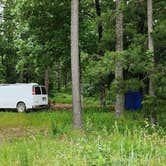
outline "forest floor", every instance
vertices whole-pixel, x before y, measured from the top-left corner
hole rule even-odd
[[[68,110],[71,110],[72,108],[72,104],[58,103],[56,103],[50,102],[50,105],[51,109],[60,110],[66,110],[64,109]]]
[[[54,110],[72,110],[72,104],[62,103],[56,103],[50,102],[50,108]],[[82,106],[84,107],[82,108],[86,108],[90,107],[90,108],[94,105],[90,104],[86,104]],[[112,109],[113,111],[113,106],[108,105],[107,108]],[[99,105],[95,105],[95,108],[100,108],[102,107],[98,104]]]

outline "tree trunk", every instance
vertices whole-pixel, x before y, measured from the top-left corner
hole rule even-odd
[[[22,84],[24,81],[24,73],[22,69],[20,72],[20,77],[19,75],[20,78],[19,79]]]
[[[46,68],[45,73],[45,87],[48,94],[49,91],[49,70],[50,69]]]
[[[65,89],[67,89],[68,81],[68,71],[66,71],[64,75],[64,83]]]
[[[116,0],[116,9],[117,13],[116,20],[116,51],[119,52],[123,51],[123,14],[121,8],[120,10],[120,5],[122,1],[120,0]],[[124,103],[124,95],[121,89],[119,89],[119,91],[117,93],[116,98],[116,102],[115,106],[116,114],[117,117],[121,117],[123,115]],[[117,81],[119,86],[119,82],[120,84],[122,80],[123,82],[123,70],[122,63],[119,59],[116,64],[115,74],[115,78]]]
[[[106,92],[105,83],[102,79],[99,86],[100,90],[99,88],[100,94],[100,103],[102,108],[105,108],[106,106]],[[103,36],[103,27],[101,21],[99,21],[98,24],[98,39],[99,45]],[[101,8],[99,0],[95,0],[96,13],[98,17],[101,17]],[[99,50],[98,52],[101,56],[102,54],[102,50]]]
[[[153,30],[153,13],[152,0],[147,0],[147,10],[148,26],[148,48],[151,53],[152,51],[153,56],[154,54],[154,47],[152,34]],[[149,84],[149,94],[152,98],[153,97],[155,96],[154,83],[152,77],[150,77]],[[156,124],[157,120],[155,111],[153,110],[155,109],[152,109],[150,114],[150,118],[151,124]],[[154,55],[152,60],[153,64],[153,68],[151,73],[149,74],[151,75],[153,74],[154,68]]]
[[[73,106],[73,127],[74,129],[78,129],[82,128],[82,114],[81,103],[80,86],[80,68],[79,51],[79,0],[72,0],[71,3],[71,53],[72,77],[72,88]]]
[[[101,22],[99,20],[98,25],[98,38],[99,44],[101,40],[103,35],[103,27]],[[96,12],[97,16],[100,17],[101,17],[101,9],[99,0],[95,0]]]
[[[57,87],[58,86],[57,88],[59,93],[61,89],[61,78],[62,80],[61,75],[61,65],[59,60],[58,65],[58,81],[57,79],[58,83]]]
[[[106,107],[106,89],[105,91],[106,87],[105,89],[105,84],[101,82],[100,85],[100,101],[102,109],[105,109]]]

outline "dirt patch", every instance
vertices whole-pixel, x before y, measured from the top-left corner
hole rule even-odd
[[[72,108],[72,104],[56,103],[49,102],[51,103],[49,103],[50,105],[51,110],[52,109],[61,110],[71,110]]]
[[[32,128],[7,128],[3,129],[0,129],[0,141],[2,141],[6,139],[8,139],[20,137],[29,136],[36,135],[42,132],[41,131],[40,129]],[[44,135],[46,131],[43,131]]]
[[[68,111],[72,110],[72,104],[57,103],[49,102],[50,108],[54,110],[70,110]],[[84,109],[85,107],[88,108],[101,108],[101,106],[99,105],[86,104],[84,105],[83,106]],[[116,106],[113,105],[108,105],[107,108],[110,112],[114,111],[114,107]]]

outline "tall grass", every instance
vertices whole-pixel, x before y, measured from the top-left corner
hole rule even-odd
[[[34,135],[30,135],[26,137],[22,137],[8,140],[1,143],[0,150],[0,165],[5,166],[13,165],[28,166],[36,166],[40,165],[47,166],[57,165],[72,166],[89,166],[94,165],[99,166],[103,165],[120,166],[130,165],[131,166],[154,166],[158,165],[164,166],[166,162],[166,141],[165,130],[159,126],[152,128],[146,120],[143,120],[140,113],[132,114],[128,113],[125,117],[119,120],[115,119],[113,113],[103,112],[98,113],[94,111],[90,113],[87,111],[84,115],[84,129],[81,131],[71,131],[71,112],[62,112],[42,112],[26,114],[1,113],[2,117],[11,120],[2,125],[3,120],[0,119],[1,128],[6,126],[6,128],[15,125],[16,127],[25,126],[23,127],[48,128],[48,134],[44,136],[44,133],[37,133]],[[23,120],[17,124],[16,120]]]

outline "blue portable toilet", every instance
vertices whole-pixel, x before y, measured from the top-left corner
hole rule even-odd
[[[125,95],[125,109],[130,110],[141,110],[142,108],[142,103],[143,97],[141,92],[139,91],[135,92],[131,91],[128,91]]]

